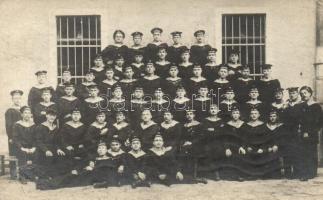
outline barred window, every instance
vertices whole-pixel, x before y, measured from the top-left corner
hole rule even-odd
[[[260,66],[266,62],[265,58],[266,58],[265,40],[266,38],[265,30],[266,14],[223,14],[222,17],[222,61],[228,62],[229,57],[229,53],[231,49],[240,50],[240,63],[244,65],[246,64],[251,66],[251,73],[254,78],[262,75],[262,70]]]
[[[73,16],[56,16],[57,34],[57,55],[58,77],[58,82],[61,82],[61,78],[63,69],[67,68],[70,70],[73,77],[72,81],[76,84],[82,82],[85,74],[91,67],[93,65],[93,61],[97,53],[101,51],[101,24],[99,15],[88,15],[84,16],[78,15]]]

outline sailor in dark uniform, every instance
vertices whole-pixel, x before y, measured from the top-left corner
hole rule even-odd
[[[113,34],[114,44],[110,45],[108,45],[104,50],[103,48],[102,54],[101,52],[105,64],[107,65],[111,65],[115,59],[117,54],[121,54],[123,58],[127,58],[128,52],[128,47],[122,42],[124,42],[125,34],[122,30],[116,30]]]
[[[65,84],[64,87],[65,87],[64,89],[65,95],[61,96],[58,100],[58,104],[57,102],[58,108],[58,113],[59,123],[62,124],[67,123],[65,122],[72,120],[70,119],[71,115],[70,114],[73,109],[77,107],[80,107],[81,103],[81,102],[78,98],[74,96],[75,86],[72,84]]]
[[[185,120],[186,110],[190,107],[192,107],[191,99],[189,99],[186,95],[186,91],[184,87],[183,86],[179,86],[176,91],[176,97],[172,100],[172,104],[171,108],[173,113],[174,113],[174,119],[179,122],[182,123],[183,123],[187,120]]]
[[[192,75],[194,75],[189,79],[188,79],[187,83],[187,87],[189,98],[191,98],[193,94],[194,95],[196,96],[198,94],[199,88],[204,87],[205,87],[209,84],[208,83],[205,77],[202,76],[202,70],[201,65],[197,64],[193,66],[193,71]]]
[[[94,78],[93,72],[89,71],[87,71],[85,75],[85,81],[78,85],[76,91],[76,96],[82,101],[89,97],[89,94],[88,87],[92,85],[93,85],[97,84],[93,81],[95,77]]]
[[[173,45],[169,46],[168,49],[168,60],[173,63],[178,64],[181,62],[181,54],[184,48],[185,50],[187,47],[181,44],[181,38],[182,32],[178,31],[175,31],[171,33],[173,42]]]
[[[289,97],[285,104],[285,115],[282,119],[287,126],[290,127],[290,130],[294,129],[295,132],[296,128],[295,130],[295,124],[299,123],[298,122],[297,120],[299,116],[300,112],[300,106],[299,106],[302,101],[299,94],[299,88],[297,87],[289,87],[291,88],[287,88],[289,96]],[[295,136],[296,132],[294,135]]]
[[[134,58],[134,62],[132,62],[130,66],[133,68],[134,74],[134,78],[138,79],[143,77],[145,74],[145,65],[143,61],[144,58],[143,55],[144,52],[141,50],[136,50],[133,52]]]
[[[123,77],[123,69],[126,63],[125,64],[125,60],[124,58],[121,54],[117,54],[115,57],[113,68],[114,72],[115,79],[118,80],[122,79]]]
[[[173,183],[178,182],[182,182],[184,179],[184,177],[177,162],[174,149],[171,147],[165,147],[163,137],[159,134],[158,134],[153,137],[152,146],[153,147],[148,150],[148,161],[150,169],[151,169],[150,174],[152,179],[167,186],[169,186]]]
[[[113,89],[112,87],[113,92],[112,93],[112,98],[108,101],[107,108],[107,113],[106,111],[107,117],[108,122],[113,121],[114,115],[116,112],[123,111],[128,111],[128,103],[124,97],[123,92],[123,91],[120,85],[115,85]]]
[[[129,46],[128,53],[128,58],[129,63],[131,63],[135,62],[135,57],[137,54],[137,52],[145,52],[145,48],[142,44],[142,41],[143,33],[139,32],[134,32],[130,35],[133,37],[133,43],[134,43],[130,48]]]
[[[212,48],[210,45],[204,43],[205,37],[205,31],[203,30],[197,30],[194,34],[194,35],[196,38],[196,44],[193,44],[191,47],[191,56],[192,60],[194,63],[198,63],[201,65],[205,65],[207,61],[207,55],[208,51]]]
[[[10,156],[16,156],[16,153],[18,149],[16,147],[13,143],[13,128],[14,124],[22,118],[20,113],[22,94],[23,96],[23,91],[19,90],[14,90],[10,92],[11,98],[13,103],[11,107],[6,110],[5,115],[5,126],[8,139],[9,155]],[[10,167],[10,174],[11,178],[15,178],[17,172],[16,171],[16,166],[11,162],[9,163]]]
[[[216,102],[220,103],[224,98],[223,99],[223,95],[225,92],[226,88],[230,87],[233,84],[227,79],[228,77],[228,68],[226,64],[222,65],[224,64],[220,65],[218,73],[219,78],[215,79],[214,81],[210,83],[210,90],[212,90],[211,92],[213,95],[214,98],[215,96],[217,100]]]
[[[101,55],[97,55],[97,56],[94,60],[94,66],[89,69],[92,71],[95,78],[94,81],[97,85],[98,84],[104,80],[105,78],[105,65],[104,63]]]
[[[41,94],[42,96],[42,89],[45,88],[49,87],[53,96],[53,101],[56,101],[54,88],[50,86],[47,83],[47,71],[43,70],[39,71],[38,70],[35,74],[37,77],[37,84],[30,89],[28,96],[28,104],[32,109],[33,110],[36,104],[42,101]]]
[[[61,144],[61,137],[59,134],[59,130],[57,124],[55,124],[57,113],[55,110],[49,109],[46,112],[46,121],[38,125],[35,130],[37,147],[38,147],[38,159],[37,163],[39,171],[38,176],[40,178],[52,178],[59,175],[63,174],[67,172],[64,168],[65,166],[65,153]]]
[[[241,105],[241,112],[242,120],[247,121],[249,118],[251,109],[256,108],[258,108],[257,109],[261,115],[261,119],[265,119],[267,115],[266,108],[265,104],[257,98],[259,98],[259,93],[258,88],[254,85],[252,86],[251,87],[249,93],[249,99],[246,103]]]
[[[32,117],[31,108],[27,106],[23,106],[20,110],[22,118],[22,119],[16,122],[13,127],[13,139],[12,137],[13,143],[17,149],[16,155],[18,159],[18,164],[19,166],[30,165],[34,163],[36,158],[36,152],[35,131],[35,127],[36,127],[32,119]]]
[[[300,144],[299,158],[297,168],[298,177],[303,181],[313,178],[317,176],[318,160],[318,146],[319,132],[322,127],[322,109],[318,103],[313,100],[313,91],[309,86],[304,86],[300,88],[300,94],[303,101],[301,104],[301,109],[300,113],[298,130],[299,134],[299,146]]]
[[[207,56],[207,62],[203,67],[203,76],[210,82],[214,81],[218,76],[219,67],[216,62],[216,54],[217,50],[216,48],[212,48],[208,51]]]
[[[160,133],[164,139],[164,146],[167,147],[172,147],[176,152],[179,150],[180,140],[182,133],[182,126],[180,123],[173,119],[173,115],[170,110],[166,110],[168,111],[165,111],[163,116],[164,120],[163,121],[160,125]]]
[[[87,155],[89,159],[93,158],[96,154],[97,150],[97,146],[102,142],[108,142],[108,133],[110,133],[110,130],[108,122],[106,120],[106,116],[104,112],[102,111],[103,112],[98,112],[96,115],[96,120],[91,124],[89,126],[86,133],[85,137],[86,143],[85,141],[86,150],[88,155]]]
[[[213,101],[211,97],[210,96],[208,88],[205,86],[201,86],[198,91],[198,95],[197,98],[193,99],[193,107],[195,111],[196,109],[196,118],[199,122],[200,121],[206,117],[208,116],[209,108],[210,105],[214,103],[211,102]]]
[[[124,112],[120,111],[115,113],[115,123],[112,124],[108,135],[108,141],[111,141],[114,136],[117,135],[119,139],[121,144],[121,148],[125,151],[129,150],[130,146],[130,142],[129,139],[133,132],[131,125],[126,120],[126,116]]]
[[[86,127],[81,121],[82,116],[81,112],[79,108],[75,108],[71,113],[71,121],[66,122],[61,128],[59,133],[61,137],[62,143],[62,149],[68,157],[70,161],[68,166],[65,167],[70,171],[81,166],[84,166],[87,158],[86,141]]]
[[[87,125],[88,125],[94,122],[96,117],[96,113],[103,110],[107,108],[106,101],[106,99],[102,97],[99,96],[99,90],[97,85],[92,85],[88,87],[90,96],[84,100],[83,104],[82,109],[84,113],[84,116],[82,121]]]
[[[192,69],[193,71],[193,63],[190,62],[190,50],[186,47],[187,48],[183,48],[183,50],[181,52],[181,61],[178,65],[179,69],[179,75],[186,83],[187,81],[187,80],[193,76]]]
[[[229,79],[232,80],[236,80],[239,76],[240,78],[240,70],[241,66],[239,57],[240,51],[239,51],[235,49],[231,49],[229,55],[229,59],[227,64],[229,69]]]
[[[271,104],[274,100],[274,95],[276,90],[281,87],[278,79],[273,79],[271,76],[271,69],[272,65],[268,64],[266,64],[262,66],[263,74],[262,78],[257,82],[258,87],[260,96],[260,100],[264,102],[266,104]]]
[[[51,88],[43,88],[42,91],[42,101],[38,103],[34,106],[33,112],[33,116],[35,124],[37,124],[37,125],[45,121],[46,121],[46,110],[48,109],[52,109],[57,111],[57,104],[52,101],[51,100],[52,97],[51,90],[52,92]]]
[[[145,151],[146,150],[152,147],[152,144],[151,144],[154,138],[154,136],[158,133],[160,128],[159,127],[152,119],[152,115],[150,111],[151,110],[146,109],[142,111],[141,118],[142,122],[136,125],[136,126],[134,129],[134,134],[140,137],[142,143],[142,147]]]
[[[112,89],[118,82],[118,81],[114,75],[114,71],[113,68],[109,67],[107,67],[105,73],[106,77],[99,85],[100,92],[101,94],[109,99],[112,97]]]
[[[283,98],[284,94],[283,93],[284,89],[282,88],[277,88],[275,92],[275,99],[273,103],[271,103],[271,107],[275,109],[278,113],[280,119],[283,119],[285,115],[285,106],[286,106],[285,102]]]
[[[64,70],[62,73],[62,79],[61,83],[58,84],[56,88],[56,95],[58,100],[60,97],[65,95],[65,90],[64,92],[65,84],[67,84],[71,83],[72,75],[71,77],[71,72],[68,70]]]
[[[146,152],[142,150],[140,138],[136,136],[132,136],[130,140],[131,146],[131,150],[128,152],[126,160],[126,166],[128,173],[129,177],[131,180],[131,184],[132,188],[134,188],[142,186],[150,187],[150,183],[148,175],[149,175],[148,163],[147,156]]]
[[[174,99],[176,96],[176,91],[178,87],[184,85],[182,78],[178,77],[178,72],[179,74],[178,67],[174,64],[172,64],[169,69],[169,75],[165,80],[162,88],[164,88],[166,94],[170,96],[171,99]]]
[[[227,89],[226,87],[225,95],[224,93],[225,98],[224,100],[220,102],[219,106],[220,110],[220,115],[223,120],[227,122],[231,117],[232,108],[238,106],[238,104],[235,100],[235,93],[232,87],[228,87]]]
[[[249,100],[249,96],[250,86],[255,84],[253,79],[251,78],[250,77],[250,68],[246,65],[245,65],[241,67],[241,76],[234,80],[232,84],[233,88],[236,92],[236,99],[239,104],[242,104]]]
[[[166,96],[164,94],[161,88],[157,88],[154,93],[154,96],[152,101],[151,102],[151,109],[153,118],[153,122],[154,121],[159,124],[163,121],[163,112],[169,109],[170,107],[170,102],[171,100]]]
[[[168,47],[167,43],[163,43],[161,40],[161,36],[163,31],[161,28],[156,27],[151,30],[151,34],[153,35],[153,41],[146,46],[145,53],[145,59],[148,60],[156,61],[157,60],[157,56],[158,48],[162,46],[166,48]]]
[[[144,100],[144,95],[143,88],[141,87],[136,87],[133,94],[130,102],[129,113],[130,122],[132,126],[133,127],[137,126],[140,122],[142,112],[148,102]]]
[[[124,74],[124,78],[119,81],[119,85],[120,85],[124,94],[123,94],[126,100],[130,101],[131,97],[132,94],[135,88],[138,84],[138,80],[135,78],[134,77],[134,72],[132,67],[131,66],[127,66],[123,68]]]
[[[165,78],[169,75],[168,74],[169,68],[171,64],[167,59],[166,61],[167,55],[167,48],[165,46],[162,46],[158,47],[157,55],[157,59],[155,63],[156,73],[159,76],[164,79]]]
[[[156,89],[161,87],[162,81],[162,80],[159,76],[155,74],[155,67],[153,62],[149,61],[148,61],[145,68],[146,75],[140,80],[139,79],[139,84],[142,88],[143,87],[144,92],[146,95],[150,95],[152,97],[153,94]]]

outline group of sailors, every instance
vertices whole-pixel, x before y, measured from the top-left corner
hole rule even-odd
[[[216,49],[203,43],[205,31],[201,30],[195,32],[197,43],[189,49],[180,44],[181,31],[172,33],[174,43],[171,47],[159,40],[163,29],[155,28],[151,30],[155,41],[144,47],[140,45],[143,34],[139,32],[132,33],[135,45],[129,48],[122,44],[125,34],[119,29],[113,35],[116,44],[107,46],[95,59],[94,65],[86,74],[82,83],[74,86],[72,73],[67,69],[63,70],[61,83],[55,89],[47,84],[47,70],[36,71],[37,83],[28,93],[28,106],[22,106],[21,99],[24,91],[14,89],[11,93],[13,106],[6,111],[6,127],[9,143],[9,154],[18,158],[21,181],[31,180],[36,182],[37,189],[46,189],[89,185],[93,184],[97,188],[130,184],[134,187],[148,186],[155,181],[167,185],[178,183],[206,183],[206,179],[221,180],[244,180],[289,177],[305,181],[316,176],[318,164],[317,149],[319,134],[322,124],[322,111],[320,105],[313,100],[313,90],[308,86],[287,88],[289,99],[284,102],[284,90],[277,79],[271,77],[272,64],[261,65],[263,74],[259,80],[250,76],[250,67],[239,64],[239,51],[232,49],[228,62],[220,65],[216,64]],[[11,162],[12,177],[17,173]]]

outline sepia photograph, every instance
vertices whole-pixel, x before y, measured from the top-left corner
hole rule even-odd
[[[180,199],[191,200],[323,200],[323,0],[46,0],[0,0],[0,113],[0,200],[171,200]]]

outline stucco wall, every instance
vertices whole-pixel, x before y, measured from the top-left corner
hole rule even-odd
[[[56,79],[55,14],[102,14],[102,38],[104,45],[112,42],[112,34],[115,29],[123,29],[127,35],[126,42],[131,42],[130,33],[139,29],[145,34],[143,39],[146,43],[151,40],[150,29],[155,26],[161,26],[165,32],[163,36],[165,41],[170,41],[170,32],[176,30],[183,31],[184,43],[189,44],[193,42],[193,31],[200,28],[207,30],[208,43],[221,50],[221,13],[267,13],[267,24],[266,28],[267,40],[266,46],[267,54],[267,62],[275,66],[273,70],[274,75],[281,80],[283,87],[292,86],[296,81],[299,86],[304,84],[313,85],[313,66],[315,54],[315,2],[311,0],[197,0],[122,0],[115,1],[85,0],[30,0],[26,1],[0,0],[0,65],[1,69],[0,78],[1,94],[0,112],[4,113],[5,109],[10,105],[9,96],[9,91],[15,88],[22,88],[26,93],[26,98],[29,89],[35,82],[34,71],[45,67],[50,73],[50,81],[54,86]],[[0,119],[0,124],[4,124],[2,113]],[[222,55],[218,54],[218,61],[220,64]]]

